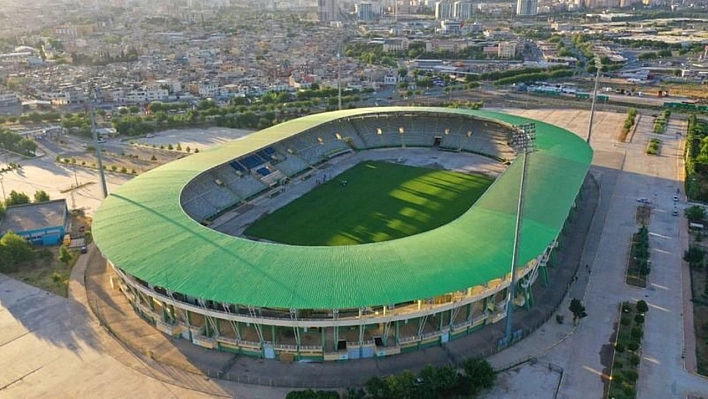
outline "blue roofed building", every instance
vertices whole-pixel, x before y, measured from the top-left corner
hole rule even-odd
[[[36,203],[11,206],[7,208],[5,217],[0,224],[0,237],[4,236],[7,232],[11,231],[27,239],[31,244],[40,245],[56,245],[61,244],[69,223],[69,214],[65,198],[40,203]]]

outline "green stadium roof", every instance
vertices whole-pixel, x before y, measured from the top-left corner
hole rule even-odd
[[[592,151],[585,141],[567,130],[538,121],[496,112],[426,107],[381,107],[338,111],[299,118],[164,165],[140,176],[118,188],[105,200],[95,214],[92,234],[104,255],[116,266],[134,276],[171,291],[220,302],[264,307],[330,309],[393,304],[466,289],[506,275],[510,269],[521,162],[514,162],[467,212],[449,224],[433,230],[396,240],[362,245],[326,247],[297,246],[260,242],[227,235],[203,226],[185,213],[180,204],[180,193],[185,185],[204,171],[292,136],[323,123],[345,117],[398,112],[441,113],[466,116],[513,124],[536,122],[538,151],[530,155],[520,259],[524,263],[536,258],[559,233],[579,191],[592,159]]]

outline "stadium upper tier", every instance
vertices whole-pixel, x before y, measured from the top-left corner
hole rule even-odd
[[[526,204],[520,254],[521,265],[535,259],[557,237],[576,198],[592,159],[592,150],[583,140],[566,130],[541,122],[496,112],[424,107],[388,107],[337,111],[313,115],[289,121],[165,165],[144,174],[118,188],[103,203],[94,217],[93,232],[97,245],[114,266],[135,277],[173,292],[223,303],[286,309],[341,309],[400,303],[464,290],[506,276],[510,269],[521,164],[515,161],[465,214],[443,227],[401,239],[362,245],[327,247],[304,247],[260,242],[222,234],[200,223],[267,190],[278,178],[291,177],[342,152],[383,147],[427,146],[480,153],[502,160],[513,160],[514,154],[506,144],[513,125],[536,122],[538,151],[529,156]]]

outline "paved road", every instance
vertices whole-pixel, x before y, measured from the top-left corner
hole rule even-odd
[[[601,397],[604,389],[603,374],[610,362],[612,332],[618,317],[618,304],[622,301],[646,300],[650,306],[646,322],[638,392],[639,398],[677,398],[691,395],[708,396],[708,380],[684,370],[683,298],[681,254],[687,237],[680,234],[679,226],[686,220],[671,215],[674,205],[673,197],[680,186],[680,159],[681,137],[674,134],[653,135],[650,122],[642,123],[630,143],[616,143],[616,129],[608,128],[601,115],[596,121],[597,126],[591,142],[596,152],[592,171],[601,181],[601,203],[609,205],[598,242],[597,258],[588,260],[592,272],[585,296],[585,302],[589,316],[582,321],[574,334],[551,350],[543,359],[557,363],[565,368],[565,377],[559,397],[569,399],[583,397]],[[647,197],[654,203],[649,227],[652,267],[647,290],[627,286],[624,282],[625,265],[630,237],[639,228],[635,223],[636,197]],[[663,142],[660,156],[649,156],[643,153],[649,139],[658,136]],[[525,115],[547,120],[551,116],[549,111],[525,111]],[[667,131],[685,130],[685,121],[672,120]],[[587,114],[580,110],[575,121],[587,121]],[[561,127],[565,123],[555,120]],[[526,345],[534,345],[531,340]]]

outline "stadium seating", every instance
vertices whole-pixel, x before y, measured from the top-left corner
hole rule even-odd
[[[234,205],[240,202],[240,200],[231,190],[226,187],[223,187],[215,183],[212,189],[202,195],[202,198],[212,205],[218,212],[224,209]]]
[[[252,154],[252,155],[247,156],[238,160],[240,164],[244,166],[249,170],[256,168],[265,163],[266,161],[256,154]]]
[[[190,198],[187,202],[182,203],[184,210],[191,216],[195,219],[201,221],[206,220],[210,217],[217,213],[217,210],[210,204],[200,196]]]
[[[226,187],[232,191],[240,198],[244,200],[250,199],[261,192],[268,188],[265,184],[251,175],[244,175],[242,178],[229,183],[226,183]]]
[[[307,169],[309,166],[308,164],[298,157],[294,155],[288,155],[285,159],[276,165],[276,168],[280,170],[284,174],[289,177],[296,175]]]
[[[483,121],[453,116],[442,117],[436,114],[425,116],[418,115],[414,118],[405,114],[389,115],[380,117],[354,117],[318,126],[286,139],[281,142],[220,166],[197,177],[183,189],[181,199],[184,209],[197,220],[205,220],[238,203],[255,197],[284,178],[298,175],[309,168],[339,154],[357,149],[412,147],[431,147],[437,137],[441,138],[439,147],[446,150],[471,152],[503,160],[514,159],[515,153],[508,145],[509,135],[507,127]]]

